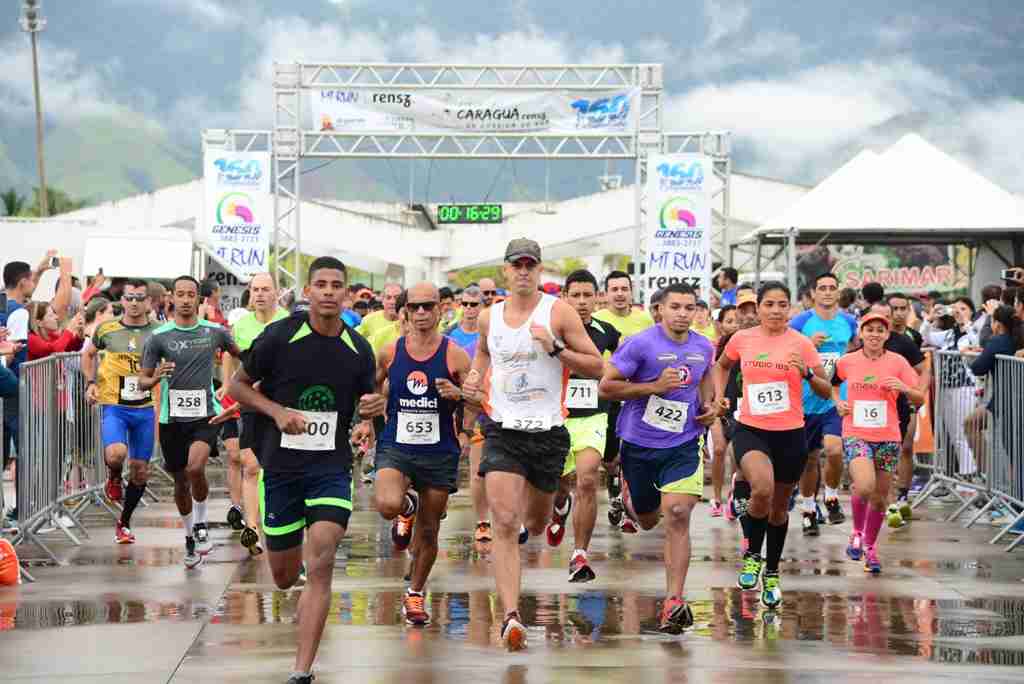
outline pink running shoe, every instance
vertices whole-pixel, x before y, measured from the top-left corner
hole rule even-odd
[[[714,518],[722,517],[724,509],[722,503],[718,501],[712,499],[710,506],[710,516]]]

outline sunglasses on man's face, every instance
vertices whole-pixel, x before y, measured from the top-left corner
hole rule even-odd
[[[497,294],[497,290],[482,290],[482,294],[485,296],[493,296]]]
[[[426,302],[411,302],[407,303],[407,309],[411,312],[415,312],[418,310],[429,312],[434,310],[437,304],[437,301],[428,301]]]
[[[461,306],[466,307],[475,308],[480,306],[480,302],[473,302],[463,301]]]
[[[143,302],[148,296],[144,294],[125,294],[121,296],[124,300],[128,301]]]

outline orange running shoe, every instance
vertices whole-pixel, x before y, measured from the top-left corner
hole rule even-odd
[[[430,617],[425,608],[425,596],[421,593],[414,593],[408,590],[403,599],[402,611],[407,624],[415,626],[423,626],[429,623]]]
[[[506,615],[502,628],[501,637],[506,646],[509,651],[517,651],[525,649],[527,645],[527,632],[525,626],[521,623],[518,611],[514,611]]]

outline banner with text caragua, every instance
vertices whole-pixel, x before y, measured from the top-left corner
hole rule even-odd
[[[269,152],[245,152],[207,151],[204,160],[204,211],[203,224],[209,245],[221,261],[239,275],[248,278],[257,273],[267,271],[268,254],[273,223],[272,217],[273,207],[270,192],[270,170],[271,158]]]
[[[712,195],[710,186],[712,178],[712,163],[709,157],[696,154],[673,154],[669,155],[650,155],[647,165],[646,229],[647,233],[644,281],[648,302],[657,290],[673,283],[684,283],[698,288],[705,299],[710,291],[711,264]]]
[[[360,89],[315,91],[310,95],[314,130],[386,134],[510,133],[574,135],[628,134],[637,131],[641,89],[626,89],[602,91],[560,91],[454,90],[411,91]]]

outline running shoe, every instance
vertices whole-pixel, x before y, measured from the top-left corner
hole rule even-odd
[[[517,651],[525,649],[527,645],[527,631],[520,618],[517,610],[507,614],[504,620],[501,632],[501,638],[506,647],[509,651]]]
[[[186,537],[185,548],[186,546],[186,552],[184,558],[184,564],[187,569],[192,569],[198,567],[203,561],[203,556],[197,553],[195,539],[192,537]]]
[[[208,527],[206,523],[198,523],[193,526],[194,535],[196,542],[196,547],[199,554],[204,556],[210,553],[213,549],[213,545],[209,537]]]
[[[289,678],[285,684],[311,684],[315,679],[314,674],[304,675],[292,674]]]
[[[429,623],[430,617],[425,608],[424,603],[425,599],[423,594],[407,591],[403,599],[402,612],[407,624],[415,626],[423,626]]]
[[[609,524],[613,527],[619,527],[624,516],[624,506],[621,497],[616,497],[609,500],[609,508],[607,513]]]
[[[235,531],[240,531],[244,529],[245,525],[243,513],[240,507],[236,505],[232,505],[228,511],[226,520],[229,526]]]
[[[556,547],[560,545],[563,539],[566,530],[565,525],[569,516],[572,507],[573,499],[570,494],[565,500],[564,507],[561,511],[556,506],[553,511],[552,520],[547,527],[546,531],[547,541],[549,546]]]
[[[589,566],[585,552],[574,554],[569,563],[569,581],[575,583],[583,583],[591,581],[595,579],[596,575],[591,567]]]
[[[691,610],[687,603],[683,599],[674,596],[666,598],[662,607],[659,629],[662,633],[677,635],[693,625],[693,615]]]
[[[748,552],[744,554],[743,565],[738,576],[737,585],[741,590],[751,590],[756,589],[762,568],[763,564],[760,555],[756,553]]]
[[[826,517],[820,503],[816,501],[815,504],[815,508],[817,519],[819,526],[826,524]]]
[[[260,543],[260,539],[259,534],[256,529],[246,526],[242,531],[240,538],[241,545],[246,548],[251,556],[257,556],[263,553],[263,549]]]
[[[765,573],[762,584],[761,602],[764,607],[770,610],[778,608],[782,603],[783,597],[778,573]]]
[[[418,508],[418,495],[415,491],[409,490],[405,495],[412,503],[412,511],[408,515],[404,514],[399,514],[393,522],[391,532],[392,539],[396,549],[403,552],[409,545],[411,541],[414,522]]]
[[[846,518],[843,512],[839,501],[835,498],[825,500],[825,505],[827,510],[828,522],[829,524],[834,525],[842,524]]]
[[[878,556],[876,546],[866,546],[864,554],[864,571],[871,574],[876,575],[880,574],[882,570],[881,563]]]
[[[905,525],[900,509],[896,504],[891,504],[887,510],[886,519],[887,523],[890,528],[899,528]]]
[[[478,543],[492,542],[491,529],[491,525],[489,521],[479,521],[477,524],[474,535],[474,541]]]
[[[909,500],[905,497],[901,497],[897,502],[901,516],[904,522],[909,522],[913,516],[913,512]]]
[[[820,529],[817,518],[817,514],[814,512],[804,511],[802,514],[802,523],[803,535],[809,537],[816,537],[820,535]]]
[[[851,533],[846,551],[846,554],[850,560],[858,561],[862,558],[863,552],[863,541],[862,536],[858,533]]]
[[[118,544],[131,544],[135,543],[136,539],[130,528],[126,526],[119,520],[115,523],[115,542]]]
[[[525,544],[528,540],[529,536],[529,532],[525,526],[521,526],[518,538],[518,543],[521,545]]]
[[[635,522],[627,515],[623,517],[620,523],[619,528],[622,533],[629,534],[638,534],[639,529]]]
[[[724,513],[724,508],[721,502],[716,500],[712,500],[710,504],[710,517],[716,518],[718,517],[722,517]]]
[[[735,501],[732,493],[730,493],[728,500],[724,508],[724,514],[727,521],[732,522],[736,520],[738,516],[735,506]]]
[[[116,477],[110,476],[105,485],[104,490],[105,494],[110,501],[120,503],[123,501],[123,483],[120,477]]]

